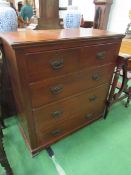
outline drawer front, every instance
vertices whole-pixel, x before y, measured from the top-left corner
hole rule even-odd
[[[87,89],[88,88],[90,88],[98,86],[104,83],[107,83],[111,81],[114,65],[110,64],[110,65],[100,67],[96,69],[87,69],[76,73],[70,74],[69,75],[42,81],[34,83],[31,85],[30,86],[31,96],[32,104],[33,108],[38,107],[47,103],[55,101],[60,99],[80,92]],[[108,75],[107,73],[108,71]]]
[[[82,54],[81,65],[84,66],[93,66],[104,65],[108,63],[115,63],[118,55],[119,48],[119,44],[114,43],[114,44],[97,45],[92,47],[86,47],[82,49]]]
[[[108,63],[115,62],[118,52],[117,53],[119,46],[116,44],[102,44],[100,45],[95,45],[86,47],[82,47],[69,49],[56,50],[52,51],[47,51],[40,53],[34,53],[26,54],[27,69],[28,75],[28,81],[31,82],[37,81],[43,79],[59,76],[61,76],[65,74],[75,72],[82,69],[82,68],[86,68],[87,66],[92,67],[103,65]]]
[[[50,128],[45,128],[44,131],[40,132],[39,131],[38,141],[37,139],[38,143],[38,146],[44,145],[46,147],[62,138],[66,136],[83,127],[89,124],[94,121],[103,116],[103,113],[97,113],[93,114],[91,113],[87,113],[84,115],[80,115],[76,117],[78,118],[73,118],[69,120],[65,120],[64,123],[60,123],[55,125]],[[90,116],[90,120],[88,117],[85,116]]]
[[[43,53],[28,54],[27,57],[27,67],[29,76],[29,80],[30,82],[38,80],[61,75],[71,72],[73,72],[79,69],[80,57],[80,48],[74,48],[76,49],[61,50],[47,51]]]
[[[55,130],[61,130],[60,135],[62,135],[66,132],[71,132],[69,131],[81,125],[82,125],[86,122],[88,122],[92,120],[99,115],[103,113],[105,106],[106,99],[109,87],[109,85],[105,84],[94,89],[83,93],[78,95],[71,98],[68,98],[64,100],[58,101],[58,102],[47,105],[40,109],[33,111],[33,115],[34,119],[38,142],[40,143],[45,142],[46,144],[47,140],[44,138],[46,137],[46,133],[51,133]],[[53,138],[53,134],[50,134],[50,138],[54,139]],[[75,122],[70,122],[72,120]]]

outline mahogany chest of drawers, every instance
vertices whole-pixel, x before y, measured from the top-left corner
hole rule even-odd
[[[23,32],[5,33],[1,34],[2,42],[4,47],[6,59],[10,75],[12,86],[17,108],[20,127],[25,139],[28,144],[30,149],[33,154],[42,149],[47,147],[51,144],[65,136],[75,131],[100,118],[103,117],[107,103],[106,102],[109,95],[109,91],[114,69],[117,63],[117,57],[123,36],[120,34],[113,34],[105,31],[90,29],[84,29],[82,29],[61,30],[29,31]]]

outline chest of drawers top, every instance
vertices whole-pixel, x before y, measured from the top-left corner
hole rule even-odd
[[[64,43],[68,41],[69,42],[71,42],[75,40],[78,40],[82,42],[86,41],[95,40],[99,40],[101,37],[101,39],[122,38],[125,36],[121,34],[116,34],[106,31],[95,29],[91,29],[82,28],[78,29],[67,29],[49,30],[33,30],[35,31],[29,30],[17,32],[9,32],[1,33],[0,36],[1,37],[7,41],[12,47],[17,48],[21,47],[33,46],[49,43],[54,43],[58,41]]]

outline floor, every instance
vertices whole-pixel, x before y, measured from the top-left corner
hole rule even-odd
[[[59,163],[64,170],[66,175],[131,175],[131,104],[127,109],[123,106],[122,102],[113,105],[108,116],[107,120],[100,120],[86,127],[71,135],[52,145],[52,147],[55,153],[57,162]],[[6,124],[8,128],[4,130],[5,137],[4,142],[6,152],[8,156],[8,159],[15,175],[59,175],[52,161],[45,150],[41,151],[40,154],[33,158],[31,156],[29,152],[19,131],[15,117],[6,120]],[[4,171],[2,167],[0,167],[0,175],[3,175]]]

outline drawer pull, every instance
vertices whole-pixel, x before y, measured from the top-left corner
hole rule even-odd
[[[51,87],[50,89],[53,95],[54,94],[58,94],[63,91],[63,86],[61,85],[57,85],[59,86]]]
[[[53,61],[50,63],[52,67],[54,70],[58,70],[62,68],[64,65],[64,60],[62,58],[61,60],[57,60]]]
[[[89,96],[89,101],[94,101],[98,98],[95,96],[91,96],[90,98]]]
[[[97,53],[96,58],[99,60],[103,60],[105,58],[106,52],[104,51]]]
[[[57,136],[61,134],[62,130],[60,129],[58,129],[53,131],[50,133],[54,136]]]
[[[93,113],[88,113],[90,114],[86,114],[85,117],[87,119],[92,119],[93,115]]]
[[[61,116],[63,113],[63,111],[56,111],[52,112],[52,114],[53,118],[57,118]]]
[[[101,78],[99,74],[96,73],[92,75],[92,79],[95,80],[100,80],[100,78]]]

